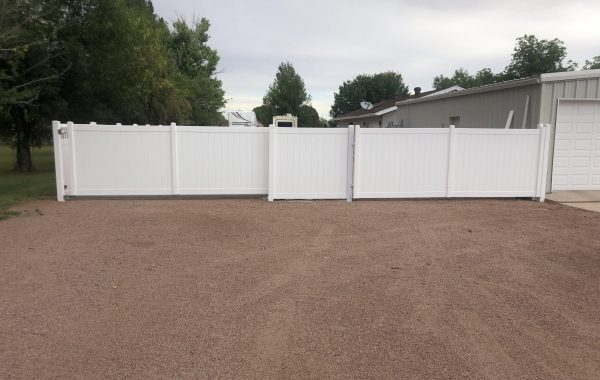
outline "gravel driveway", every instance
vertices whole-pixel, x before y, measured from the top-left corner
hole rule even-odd
[[[23,214],[0,223],[0,378],[485,378],[596,379],[600,377],[600,214],[555,204],[513,200],[450,200],[269,203],[258,199],[223,200],[81,200],[64,203],[37,201],[23,205]]]

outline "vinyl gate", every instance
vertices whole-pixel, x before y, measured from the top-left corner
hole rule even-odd
[[[336,199],[446,197],[533,197],[544,201],[548,153],[548,135],[546,127],[530,130],[432,128],[428,129],[363,129],[357,127],[327,129],[194,127],[190,126],[133,126],[60,123],[53,122],[58,199],[63,201],[66,196],[220,195],[268,195],[268,199]]]

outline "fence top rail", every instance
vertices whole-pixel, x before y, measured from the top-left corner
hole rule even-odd
[[[292,128],[278,127],[274,127],[278,134],[348,134],[348,128]]]
[[[453,132],[457,134],[474,135],[540,135],[542,130],[538,129],[508,129],[486,128],[455,128]]]
[[[73,124],[73,128],[77,131],[91,131],[114,132],[163,132],[168,131],[173,127],[170,125],[120,125],[98,124]],[[252,127],[237,127],[215,126],[175,126],[176,130],[180,132],[213,133],[268,133],[268,128]],[[61,127],[69,124],[59,124]]]
[[[211,126],[177,126],[176,128],[178,132],[203,133],[261,133],[268,134],[268,128],[260,127],[227,127],[223,126],[219,127]]]
[[[82,131],[115,132],[165,132],[169,131],[171,127],[167,125],[165,126],[155,126],[139,125],[135,126],[131,125],[118,125],[84,124],[73,124],[73,128],[77,131]]]
[[[360,128],[360,134],[449,134],[449,129],[447,128]]]
[[[540,129],[509,129],[483,128],[454,128],[454,133],[459,134],[474,135],[478,134],[487,135],[540,135]],[[451,128],[360,128],[360,133],[363,134],[448,134]]]

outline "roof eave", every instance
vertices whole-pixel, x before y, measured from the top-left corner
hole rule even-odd
[[[591,78],[596,77],[600,77],[600,69],[595,69],[593,70],[574,71],[564,72],[548,73],[540,75],[541,82],[546,82],[568,80],[573,80]]]
[[[362,114],[350,116],[341,116],[337,118],[334,118],[331,120],[336,121],[340,121],[357,119],[370,118],[380,116],[375,113],[370,113],[368,114]]]
[[[407,100],[395,103],[398,106],[416,103],[432,101],[449,98],[495,91],[505,89],[542,83],[539,77],[531,77],[522,79],[482,86],[449,93]]]
[[[390,107],[374,113],[375,115],[380,116],[388,113],[397,110],[397,106],[393,105],[395,106]]]

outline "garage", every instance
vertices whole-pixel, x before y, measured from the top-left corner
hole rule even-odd
[[[565,100],[561,99],[558,103],[556,119],[556,128],[554,144],[554,154],[552,178],[552,190],[600,190],[600,100]]]

